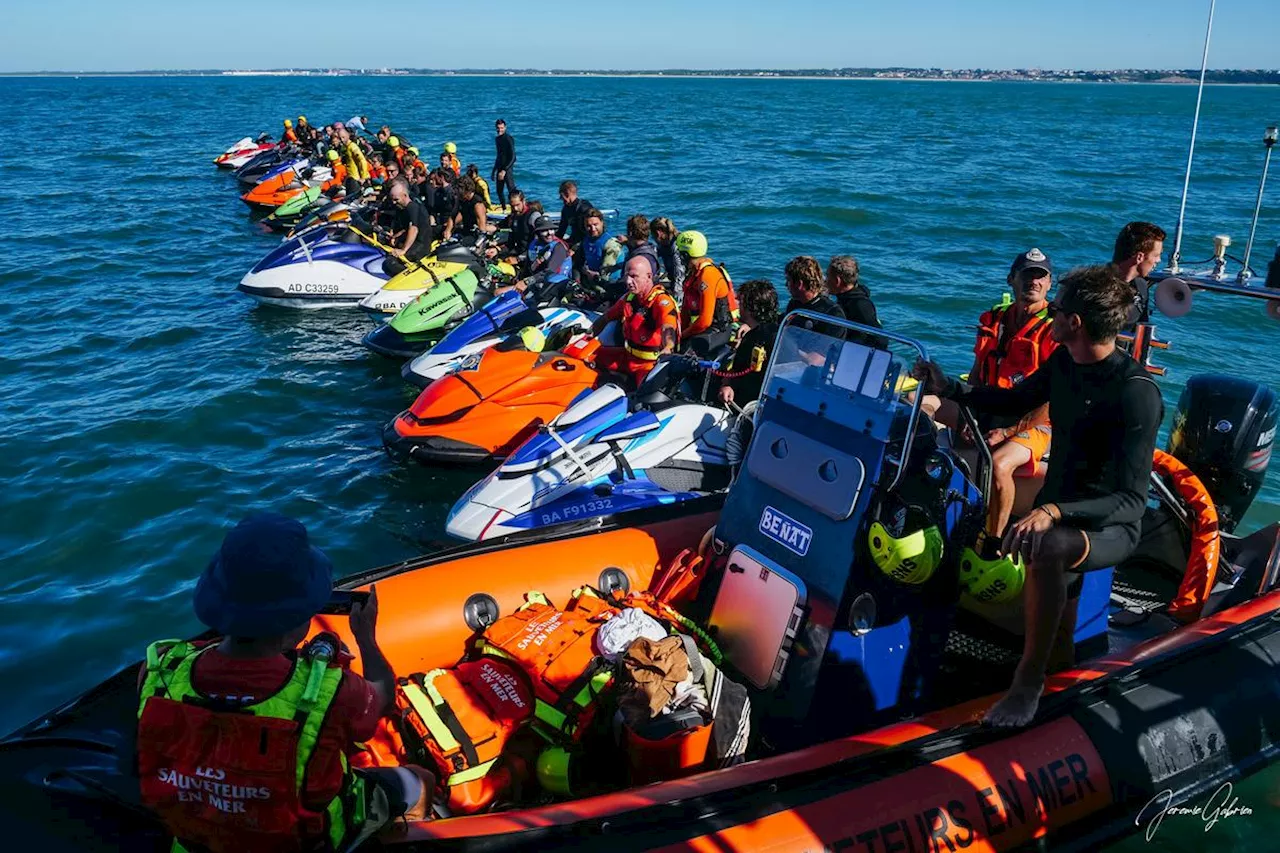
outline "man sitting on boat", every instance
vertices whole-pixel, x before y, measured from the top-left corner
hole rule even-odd
[[[917,363],[914,373],[932,392],[996,416],[1024,416],[1046,404],[1054,428],[1051,441],[1051,464],[1033,510],[1010,527],[1004,538],[1005,553],[1020,554],[1027,562],[1024,650],[1009,690],[987,713],[984,721],[997,726],[1024,726],[1034,718],[1050,662],[1067,666],[1074,657],[1073,636],[1082,572],[1113,566],[1130,554],[1138,543],[1157,432],[1164,413],[1160,392],[1144,368],[1116,347],[1116,337],[1127,321],[1133,304],[1133,289],[1110,265],[1074,269],[1061,282],[1055,300],[1048,306],[1051,333],[1060,346],[1037,372],[1011,388],[967,386],[945,376],[937,363]]]
[[[1149,321],[1149,284],[1146,277],[1160,264],[1166,232],[1158,226],[1150,222],[1136,221],[1127,224],[1119,233],[1114,246],[1112,262],[1119,274],[1132,288],[1133,307],[1127,319],[1125,329],[1132,329],[1135,324]]]
[[[140,677],[137,762],[142,797],[183,847],[220,853],[252,849],[340,849],[369,834],[392,814],[418,821],[428,816],[436,778],[421,766],[353,771],[348,760],[359,744],[373,737],[380,719],[394,707],[396,676],[376,643],[377,592],[364,604],[352,603],[350,626],[359,648],[364,677],[346,669],[351,658],[335,635],[322,633],[300,647],[313,618],[332,597],[332,563],[311,544],[303,524],[275,513],[255,513],[242,520],[228,535],[198,581],[194,598],[195,615],[222,637],[206,642],[162,641],[150,646]]]
[[[1048,295],[1052,285],[1052,264],[1050,258],[1035,247],[1015,257],[1006,280],[1013,291],[1013,302],[998,304],[980,316],[969,381],[979,387],[1013,388],[1037,371],[1059,345],[1049,331],[1053,320],[1048,314]],[[988,496],[987,532],[993,545],[1002,537],[1011,517],[1016,495],[1015,477],[1034,477],[1041,473],[1052,434],[1046,406],[1042,406],[1020,417],[1000,417],[986,413],[978,418],[983,438],[990,445],[993,459],[992,494]],[[955,429],[961,426],[957,404],[927,397],[921,404],[939,422]],[[989,550],[979,555],[989,560],[997,556]]]

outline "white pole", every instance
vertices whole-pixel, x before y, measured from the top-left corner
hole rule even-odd
[[[1177,272],[1180,259],[1180,250],[1184,227],[1185,211],[1193,160],[1197,128],[1206,71],[1214,11],[1216,0],[1211,0],[1202,59],[1202,63],[1185,177],[1175,235],[1174,248],[1171,263],[1172,272]]]

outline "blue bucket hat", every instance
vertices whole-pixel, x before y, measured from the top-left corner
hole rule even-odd
[[[223,635],[250,637],[282,635],[296,628],[318,613],[332,595],[333,564],[324,553],[310,544],[306,528],[298,521],[276,513],[258,512],[247,516],[229,533],[197,582],[194,599],[194,611],[201,622]]]

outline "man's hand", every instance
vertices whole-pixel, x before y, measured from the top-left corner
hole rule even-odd
[[[375,644],[376,625],[378,614],[378,605],[376,585],[371,586],[369,599],[364,603],[353,603],[349,619],[349,626],[358,644],[362,646]]]
[[[1009,528],[1002,543],[1004,553],[1010,556],[1020,554],[1026,559],[1035,560],[1039,555],[1043,535],[1058,523],[1051,513],[1042,507],[1038,507]]]
[[[484,250],[484,256],[488,259],[492,259],[497,256],[498,251],[496,247],[489,247]]]
[[[932,394],[941,396],[947,387],[946,377],[940,366],[931,361],[917,360],[910,374],[924,385],[924,393]]]
[[[722,385],[719,390],[719,401],[727,405],[734,402],[734,398],[735,396],[733,387],[730,385]]]
[[[496,179],[500,182],[504,180],[506,175],[506,170],[499,170],[496,175]]]
[[[988,446],[995,447],[1001,444],[1009,438],[1009,433],[1003,429],[993,429],[986,434],[985,438]]]

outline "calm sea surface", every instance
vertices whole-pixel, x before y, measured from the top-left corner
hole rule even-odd
[[[954,372],[968,368],[976,315],[1000,297],[1011,257],[1033,245],[1050,254],[1058,269],[1108,260],[1115,231],[1128,219],[1152,219],[1173,232],[1195,92],[1192,87],[836,81],[493,78],[0,79],[8,130],[0,160],[0,474],[0,731],[7,731],[138,657],[148,640],[197,630],[188,602],[192,584],[228,526],[250,509],[270,507],[302,518],[343,573],[412,556],[443,540],[443,515],[476,474],[401,468],[383,456],[378,428],[413,399],[395,366],[358,346],[370,322],[357,312],[297,313],[256,307],[233,290],[240,277],[279,240],[251,224],[232,177],[214,170],[210,159],[240,136],[278,130],[281,118],[301,113],[321,123],[363,112],[402,131],[427,154],[449,139],[487,175],[493,157],[492,120],[503,115],[517,140],[519,185],[553,208],[558,181],[572,177],[598,206],[672,217],[680,228],[700,228],[738,281],[761,275],[780,285],[782,266],[794,254],[856,254],[887,327],[922,338]],[[1183,258],[1207,258],[1214,233],[1230,233],[1242,254],[1262,159],[1261,129],[1280,118],[1280,88],[1218,87],[1206,90]],[[1182,381],[1196,372],[1229,371],[1280,386],[1280,328],[1255,304],[1201,296],[1191,316],[1158,324],[1172,342],[1164,388],[1171,412]],[[1276,828],[1275,781],[1263,775],[1247,783],[1254,814],[1200,833],[1200,824],[1165,823],[1157,846],[1251,843],[1251,829]],[[1264,267],[1280,237],[1280,176],[1275,177],[1259,228],[1254,266]],[[1274,472],[1247,522],[1249,529],[1280,517],[1280,480]]]

